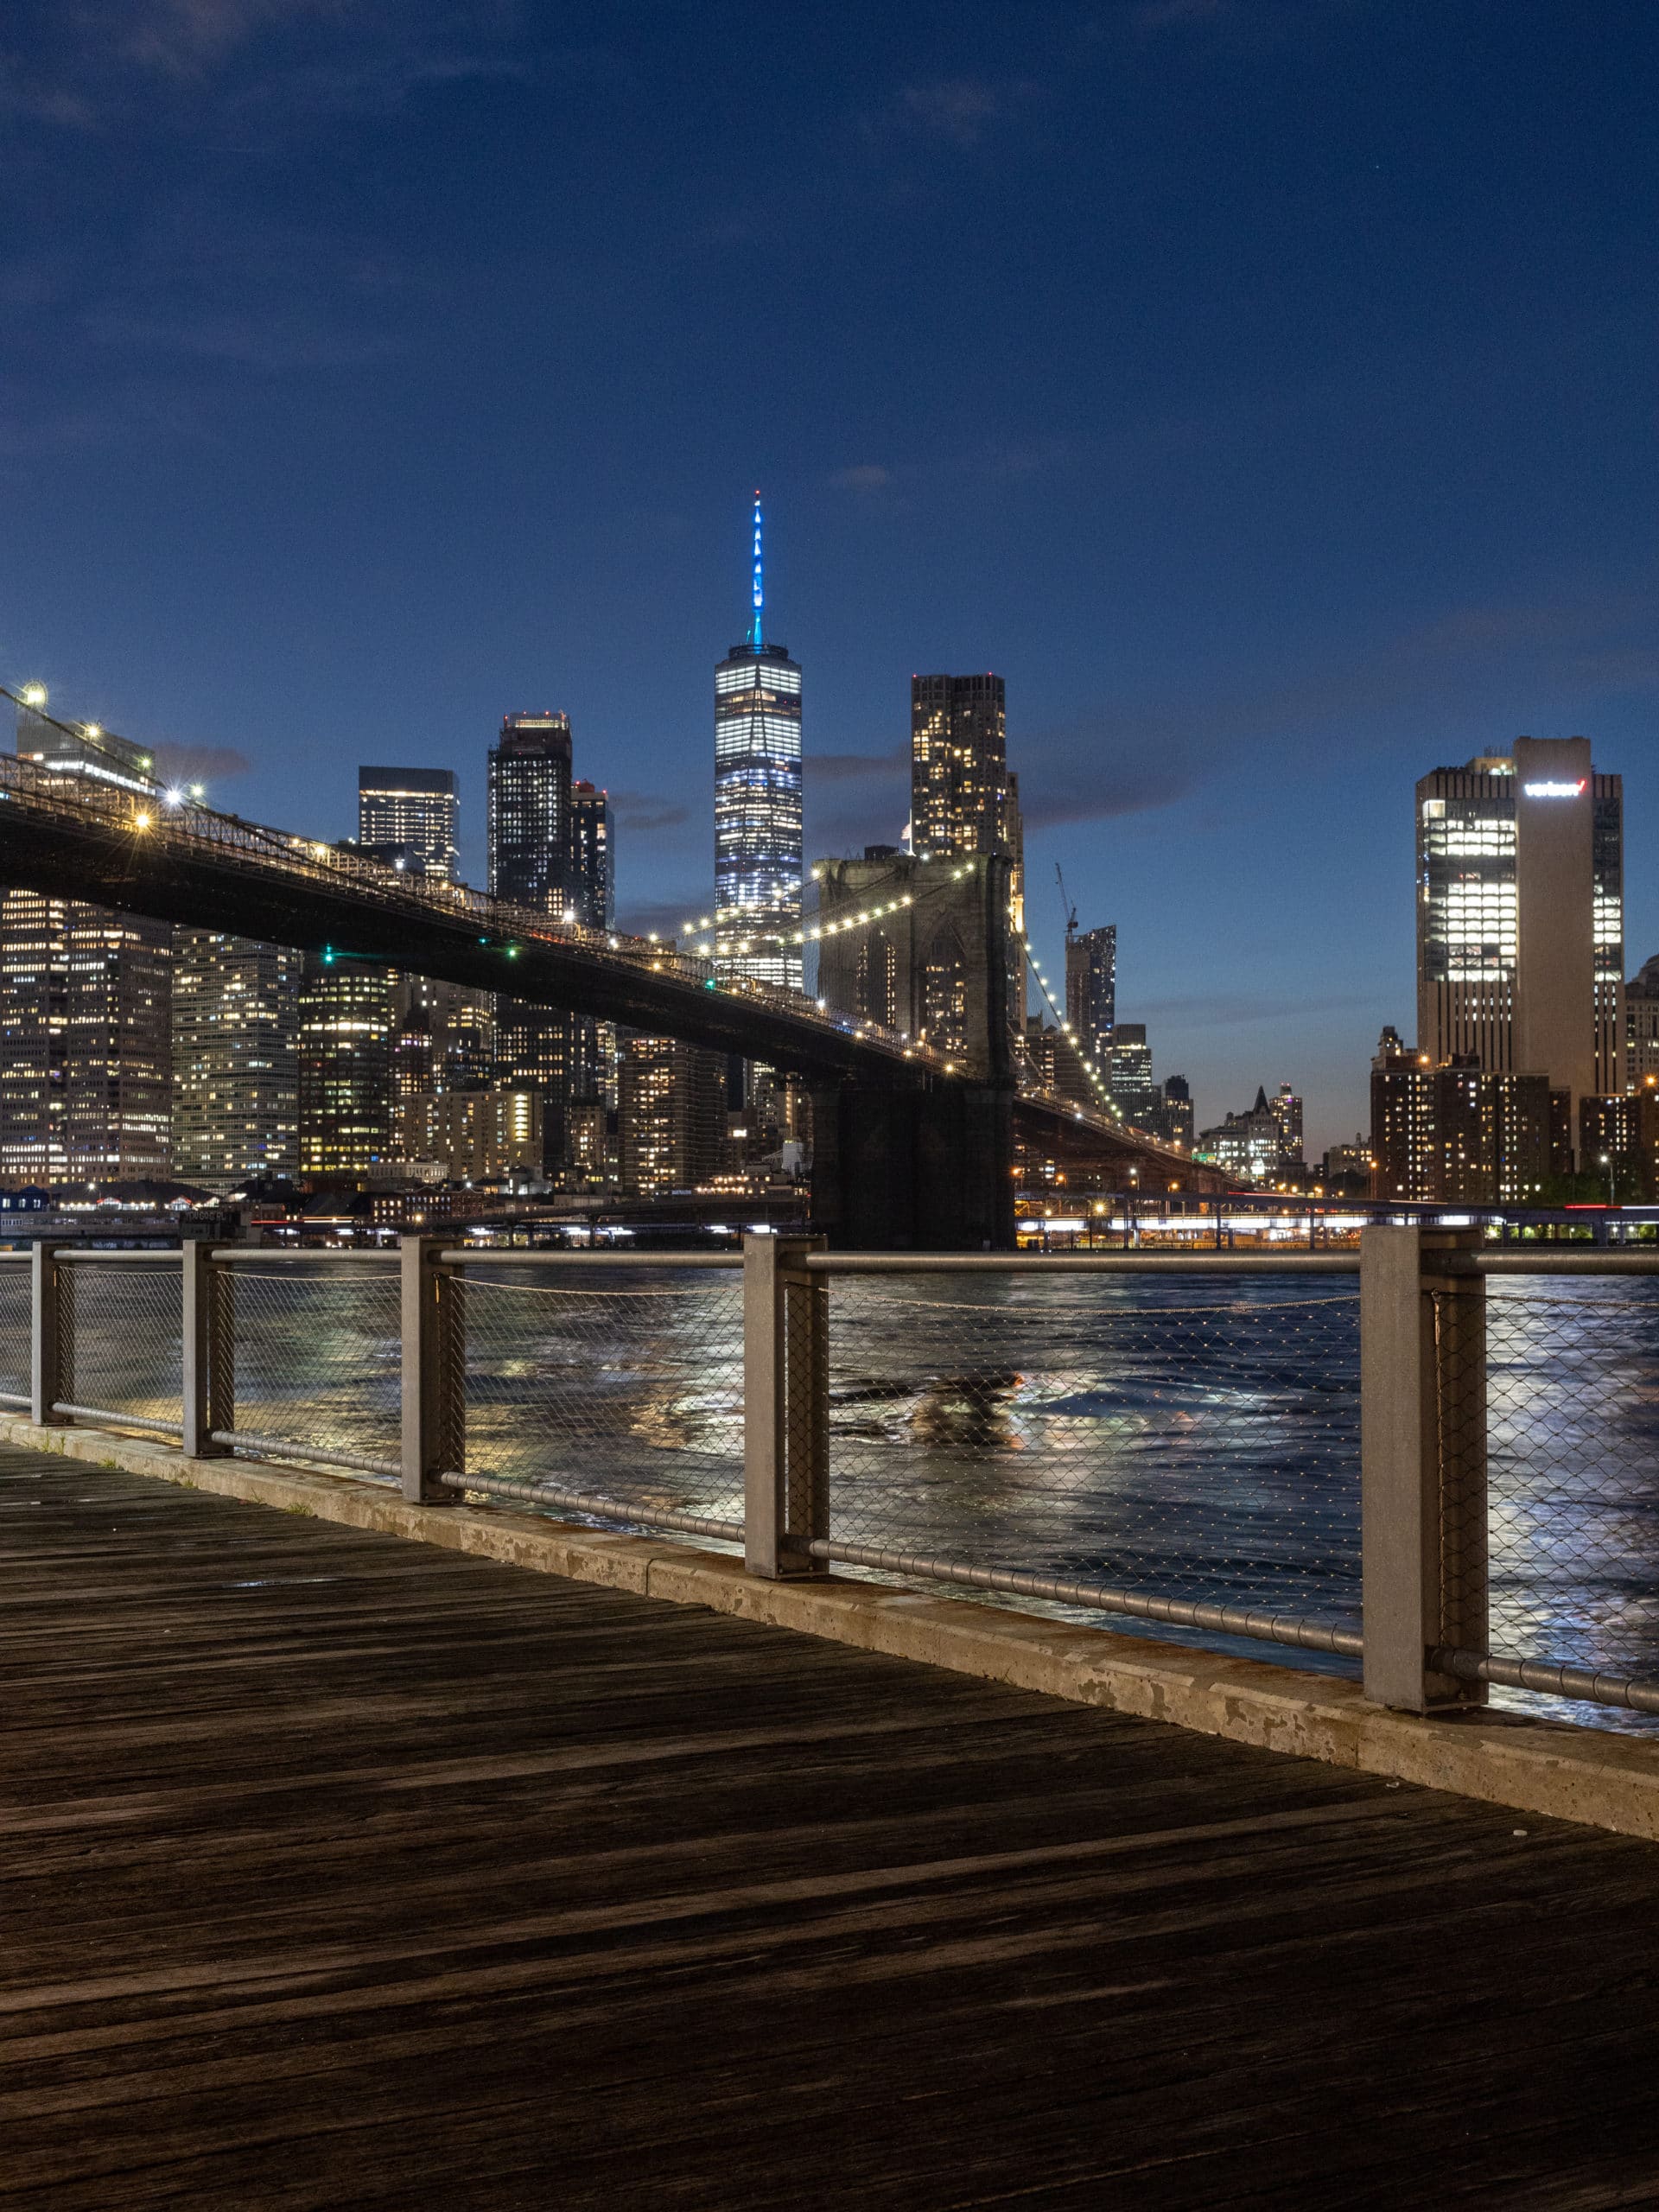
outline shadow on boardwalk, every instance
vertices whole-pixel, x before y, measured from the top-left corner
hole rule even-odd
[[[1647,2063],[1659,2016],[1659,1849],[1053,1702],[838,1646],[16,1451],[0,1451],[0,2211],[123,2212],[123,2208],[867,2207],[1596,2206],[1659,2202],[1659,2113]]]

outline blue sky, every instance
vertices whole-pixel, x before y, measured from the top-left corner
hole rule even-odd
[[[712,665],[744,628],[747,495],[768,497],[773,628],[804,664],[811,851],[893,837],[904,822],[908,677],[914,669],[998,669],[1027,803],[1030,912],[1058,956],[1057,861],[1086,922],[1119,925],[1122,1015],[1147,1021],[1159,1073],[1187,1072],[1205,1119],[1291,1078],[1319,1143],[1357,1127],[1377,1027],[1412,1024],[1411,782],[1516,734],[1584,732],[1627,783],[1630,967],[1658,949],[1655,501],[1656,11],[1616,0],[1094,0],[1092,4],[534,6],[479,0],[12,0],[0,38],[7,170],[0,251],[0,673],[207,770],[219,804],[325,836],[350,830],[359,760],[452,765],[461,772],[468,871],[480,877],[484,753],[504,709],[567,708],[581,770],[617,795],[622,917],[653,927],[704,908],[711,874]]]

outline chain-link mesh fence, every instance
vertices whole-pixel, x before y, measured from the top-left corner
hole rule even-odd
[[[81,1257],[61,1262],[58,1268],[62,1389],[60,1402],[112,1415],[133,1426],[176,1433],[181,1429],[181,1266],[176,1253],[161,1258]]]
[[[1491,1282],[1485,1303],[1484,1357],[1448,1363],[1441,1395],[1458,1409],[1465,1451],[1484,1445],[1485,1556],[1468,1559],[1465,1587],[1485,1580],[1485,1621],[1459,1587],[1457,1566],[1448,1553],[1451,1600],[1468,1615],[1446,1638],[1455,1647],[1659,1683],[1659,1281],[1585,1278]],[[1497,1702],[1538,1703],[1524,1692],[1499,1687],[1491,1693]],[[1608,1717],[1577,1702],[1562,1709],[1579,1720]],[[1629,1725],[1656,1726],[1626,1713]]]
[[[0,1255],[0,1405],[27,1406],[30,1395],[31,1322],[31,1268],[28,1253]]]
[[[1341,1280],[1309,1295],[1290,1276],[1238,1278],[1226,1284],[1115,1276],[1039,1281],[1015,1274],[834,1278],[829,1309],[830,1540],[1188,1601],[1238,1605],[1332,1627],[1357,1630],[1360,1605],[1358,1295]]]
[[[299,1453],[341,1456],[362,1471],[395,1478],[401,1446],[401,1272],[396,1255],[385,1261],[242,1261],[226,1266],[234,1351],[234,1431],[254,1448],[263,1437]]]
[[[467,1476],[527,1483],[667,1513],[741,1522],[743,1508],[743,1306],[741,1270],[652,1266],[590,1268],[579,1256],[530,1267],[470,1262],[466,1270]]]

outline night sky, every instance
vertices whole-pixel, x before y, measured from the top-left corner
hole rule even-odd
[[[1057,860],[1085,922],[1119,925],[1121,1017],[1147,1022],[1158,1073],[1188,1073],[1203,1122],[1287,1077],[1305,1091],[1316,1146],[1358,1126],[1378,1027],[1413,1027],[1411,784],[1425,770],[1531,734],[1585,733],[1627,785],[1628,968],[1658,950],[1654,247],[1659,234],[1659,13],[1648,0],[1135,0],[567,6],[419,0],[10,0],[0,30],[4,229],[0,251],[0,676],[48,682],[55,709],[174,747],[224,807],[328,837],[352,831],[359,761],[453,765],[461,775],[466,872],[481,881],[485,751],[505,709],[566,708],[579,767],[618,800],[620,918],[661,928],[707,908],[712,871],[712,666],[745,628],[747,499],[767,497],[772,630],[805,667],[809,856],[896,837],[906,817],[908,678],[914,669],[1001,671],[1027,808],[1028,907],[1052,962],[1062,938]]]

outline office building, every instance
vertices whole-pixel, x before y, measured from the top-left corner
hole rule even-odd
[[[569,717],[562,712],[511,713],[504,716],[499,736],[488,756],[487,798],[488,887],[492,895],[560,915],[569,908],[573,739]]]
[[[1157,1113],[1161,1100],[1154,1079],[1152,1058],[1144,1025],[1124,1023],[1116,1025],[1109,1058],[1109,1089],[1111,1100],[1125,1120],[1138,1126],[1147,1127]]]
[[[0,1183],[94,1187],[114,1182],[166,1179],[171,1172],[172,1055],[170,1036],[171,929],[167,925],[84,904],[12,889],[0,895]]]
[[[1387,1200],[1524,1204],[1538,1200],[1548,1179],[1569,1164],[1565,1134],[1548,1081],[1543,1075],[1483,1068],[1473,1052],[1437,1065],[1406,1044],[1390,1027],[1383,1031],[1371,1068],[1371,1154],[1376,1197]]]
[[[429,1092],[398,1103],[396,1119],[398,1149],[406,1160],[439,1162],[451,1181],[475,1183],[515,1178],[540,1179],[543,1164],[543,1098],[534,1091],[518,1090]]]
[[[1101,1103],[1075,1044],[1059,1028],[1046,1025],[1039,1014],[1027,1019],[1025,1039],[1025,1064],[1028,1079],[1068,1104],[1097,1110]]]
[[[1659,1080],[1659,956],[1647,961],[1635,976],[1627,981],[1624,990],[1628,1087],[1633,1090],[1647,1088],[1649,1078]]]
[[[324,1179],[364,1177],[372,1166],[391,1156],[394,1147],[393,1043],[397,982],[391,972],[377,963],[326,954],[306,954],[300,986],[298,1029],[300,1165],[302,1174]]]
[[[918,858],[1007,853],[1010,849],[1009,790],[1006,756],[1006,705],[1004,678],[989,673],[969,676],[917,675],[912,678],[912,846]]]
[[[1165,1141],[1190,1151],[1195,1141],[1195,1111],[1187,1078],[1179,1073],[1168,1077],[1161,1086],[1160,1104],[1152,1128]]]
[[[1491,1072],[1541,1075],[1553,1090],[1567,1094],[1569,1128],[1583,1096],[1615,1094],[1624,1087],[1621,778],[1595,772],[1587,739],[1535,740],[1517,737],[1508,755],[1477,758],[1462,769],[1440,768],[1417,784],[1419,1048],[1433,1067],[1471,1060]]]
[[[1116,926],[1106,925],[1083,931],[1068,931],[1065,944],[1065,1015],[1086,1057],[1103,1069],[1111,1049],[1116,1015]]]
[[[358,839],[361,846],[403,864],[410,874],[454,880],[458,861],[458,800],[454,774],[446,770],[371,766],[359,766]]]
[[[620,1179],[624,1189],[642,1197],[709,1184],[721,1168],[727,1126],[728,1069],[725,1056],[669,1038],[626,1032],[620,1046],[618,1121]]]
[[[753,509],[750,629],[715,670],[715,952],[718,973],[799,989],[802,979],[801,949],[789,942],[801,929],[803,871],[802,817],[802,672],[783,646],[766,640],[761,506],[757,495]]]
[[[614,919],[614,844],[613,815],[607,792],[582,779],[571,783],[569,884],[575,920],[595,930],[610,930]]]
[[[1653,1204],[1659,1197],[1659,1075],[1643,1077],[1640,1086],[1621,1095],[1586,1099],[1581,1105],[1580,1164],[1583,1173],[1592,1179],[1611,1205]]]
[[[172,1075],[170,1033],[171,930],[168,925],[72,900],[14,890],[0,894],[0,1183],[56,1185],[166,1179],[169,1173]],[[150,758],[137,747],[87,726],[79,733],[59,728],[44,717],[44,688],[29,686],[17,713],[16,753],[60,775],[113,783],[139,794],[151,792]]]
[[[217,1191],[231,1191],[263,1176],[293,1176],[298,1169],[298,1007],[302,956],[292,949],[183,926],[174,932],[172,976],[172,1172],[179,1180]]]

